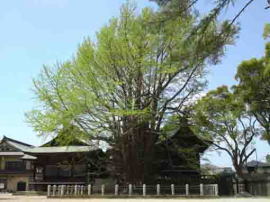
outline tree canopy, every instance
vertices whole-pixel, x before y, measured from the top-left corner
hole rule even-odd
[[[243,99],[243,101],[247,106],[250,112],[254,115],[261,126],[265,129],[264,138],[270,140],[270,87],[269,89],[270,83],[270,42],[267,42],[265,48],[265,55],[261,58],[257,59],[255,58],[249,59],[251,60],[244,61],[239,65],[237,71],[236,78],[239,82],[239,84],[235,86],[237,94]],[[269,25],[266,25],[264,35],[265,38],[269,37]]]
[[[56,65],[52,67],[45,66],[39,77],[34,80],[35,93],[39,104],[35,109],[27,113],[27,119],[38,133],[57,133],[63,129],[73,125],[80,129],[90,140],[100,140],[105,142],[111,153],[111,168],[116,176],[127,182],[138,183],[144,182],[151,171],[151,161],[155,142],[159,139],[161,129],[170,115],[181,112],[184,106],[205,87],[205,75],[207,66],[218,62],[223,54],[225,45],[231,44],[237,31],[235,27],[229,26],[227,22],[212,21],[206,29],[198,29],[199,36],[190,34],[200,20],[196,14],[187,11],[187,15],[174,18],[161,25],[152,22],[164,14],[146,7],[139,14],[134,5],[128,3],[123,6],[119,17],[111,19],[109,23],[98,32],[95,41],[87,38],[81,43],[73,59]]]
[[[221,86],[215,90],[211,91],[197,102],[193,108],[191,121],[193,126],[194,133],[196,134],[215,149],[223,151],[229,155],[238,176],[244,178],[243,169],[249,157],[255,152],[255,148],[251,147],[255,138],[260,134],[260,130],[256,124],[257,122],[253,115],[247,111],[243,102],[238,97],[238,95],[230,91],[227,86]]]

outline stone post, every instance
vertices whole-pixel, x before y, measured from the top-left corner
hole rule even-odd
[[[64,185],[60,185],[60,196],[63,196],[64,194]]]
[[[215,196],[218,196],[218,184],[215,184]]]
[[[118,184],[115,184],[115,196],[119,195],[118,194],[119,186]]]
[[[146,186],[147,185],[143,184],[143,196],[146,196]]]
[[[78,193],[78,185],[75,185],[74,188],[74,195],[76,196]]]
[[[84,185],[81,185],[81,195],[85,194],[84,193]]]
[[[103,183],[101,186],[101,195],[104,196],[105,190],[105,185]]]
[[[92,187],[90,183],[88,186],[88,195],[91,195]]]
[[[59,195],[60,197],[60,190],[61,186],[59,185],[57,185],[56,191],[56,195]]]
[[[67,185],[67,195],[71,195],[72,191],[72,186],[71,185]]]
[[[56,187],[57,189],[56,185],[53,185],[53,194],[51,195],[56,196]]]
[[[204,195],[203,184],[200,184],[200,196],[203,196]]]
[[[49,197],[51,194],[51,185],[48,185],[47,188],[47,196]]]
[[[132,185],[130,184],[129,183],[128,188],[129,196],[133,195],[132,194]]]
[[[189,194],[189,185],[187,184],[186,183],[185,188],[186,196],[190,195]]]
[[[171,194],[174,195],[175,195],[175,189],[174,184],[171,184]]]
[[[157,196],[161,195],[160,194],[160,184],[157,184]]]

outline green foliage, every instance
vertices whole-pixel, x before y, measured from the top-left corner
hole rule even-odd
[[[264,138],[270,140],[270,87],[269,89],[270,83],[270,43],[268,42],[265,48],[265,56],[259,59],[254,58],[243,62],[239,65],[237,70],[236,79],[240,82],[236,87],[235,85],[236,92],[243,100],[243,101],[248,107],[250,112],[254,115],[261,126],[265,129]],[[265,29],[268,30],[268,24]]]
[[[81,43],[73,59],[62,64],[56,64],[53,68],[45,67],[38,78],[34,80],[34,89],[39,105],[27,114],[27,120],[39,134],[50,133],[57,133],[70,125],[77,126],[90,140],[102,140],[109,144],[116,152],[118,156],[115,161],[122,166],[118,175],[123,175],[131,181],[138,177],[126,177],[134,174],[130,170],[139,165],[144,170],[148,165],[142,164],[152,161],[150,157],[153,146],[162,127],[166,121],[168,113],[174,114],[182,110],[189,100],[195,95],[202,90],[205,84],[206,65],[218,62],[220,58],[224,53],[224,45],[231,43],[237,31],[234,27],[229,27],[227,22],[221,23],[214,21],[202,32],[192,36],[190,34],[199,19],[194,15],[188,15],[168,20],[166,24],[158,25],[152,22],[163,15],[160,11],[156,12],[149,8],[145,8],[138,15],[134,5],[127,3],[122,7],[120,16],[113,19],[97,33],[96,43],[87,38]],[[138,169],[138,175],[148,175],[143,171]]]
[[[269,163],[270,163],[270,157],[269,153],[266,157],[266,162]]]
[[[256,122],[251,113],[247,112],[244,104],[241,99],[239,99],[237,94],[232,93],[226,86],[221,86],[215,90],[211,91],[204,97],[198,101],[194,107],[191,120],[193,124],[193,132],[212,145],[214,149],[222,150],[226,152],[230,157],[237,173],[241,177],[243,177],[242,168],[248,159],[255,151],[252,147],[252,142],[256,136],[260,135],[260,131],[257,127]]]
[[[28,113],[27,120],[33,125],[35,130],[39,132],[48,132],[57,130],[59,125],[77,124],[82,119],[87,119],[87,123],[82,121],[81,126],[86,129],[97,129],[103,124],[102,129],[111,130],[111,118],[115,116],[148,116],[152,117],[154,100],[157,99],[159,110],[179,102],[181,98],[188,94],[194,95],[200,90],[204,83],[202,77],[204,73],[204,67],[207,61],[215,61],[223,52],[223,46],[231,41],[231,37],[227,39],[220,37],[219,33],[224,31],[233,36],[235,29],[230,30],[226,27],[226,23],[222,25],[212,24],[204,35],[204,40],[197,41],[197,36],[187,42],[185,41],[195,22],[194,18],[171,20],[161,28],[151,25],[151,20],[159,15],[149,8],[143,9],[140,15],[136,15],[134,7],[128,4],[122,7],[120,17],[111,19],[108,25],[103,27],[97,34],[97,44],[87,38],[79,47],[74,59],[65,63],[55,65],[54,69],[45,66],[40,76],[34,82],[37,99],[42,106]],[[184,86],[183,92],[178,91]],[[154,117],[160,115],[154,113]]]
[[[270,24],[266,24],[265,26],[263,35],[264,39],[266,39],[270,37]]]

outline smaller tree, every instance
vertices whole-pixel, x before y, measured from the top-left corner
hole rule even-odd
[[[270,163],[270,155],[269,153],[266,157],[266,162],[269,163]]]
[[[270,81],[270,42],[267,42],[265,49],[265,56],[261,58],[257,59],[255,58],[242,62],[239,66],[237,71],[236,78],[239,82],[239,83],[235,88],[236,93],[242,98],[248,109],[255,117],[260,125],[264,128],[263,138],[268,140],[270,143]],[[270,24],[265,26],[264,37],[265,39],[270,37]]]
[[[238,176],[244,179],[243,168],[249,157],[255,152],[255,148],[252,147],[252,143],[255,137],[261,132],[256,126],[257,121],[252,114],[247,111],[244,105],[235,94],[230,91],[225,85],[210,92],[196,103],[192,111],[192,126],[194,133],[200,136],[204,141],[210,143],[213,149],[224,151],[229,155]]]

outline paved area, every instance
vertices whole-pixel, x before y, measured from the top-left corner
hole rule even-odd
[[[9,202],[13,202],[11,201],[18,202],[47,202],[75,202],[79,201],[80,202],[88,202],[86,201],[93,202],[119,202],[117,201],[124,202],[133,202],[137,201],[154,202],[168,202],[168,200],[172,202],[180,201],[181,202],[270,202],[270,197],[268,198],[229,198],[209,199],[92,199],[48,199],[44,196],[20,196],[4,195],[0,195],[0,202],[6,201]]]

